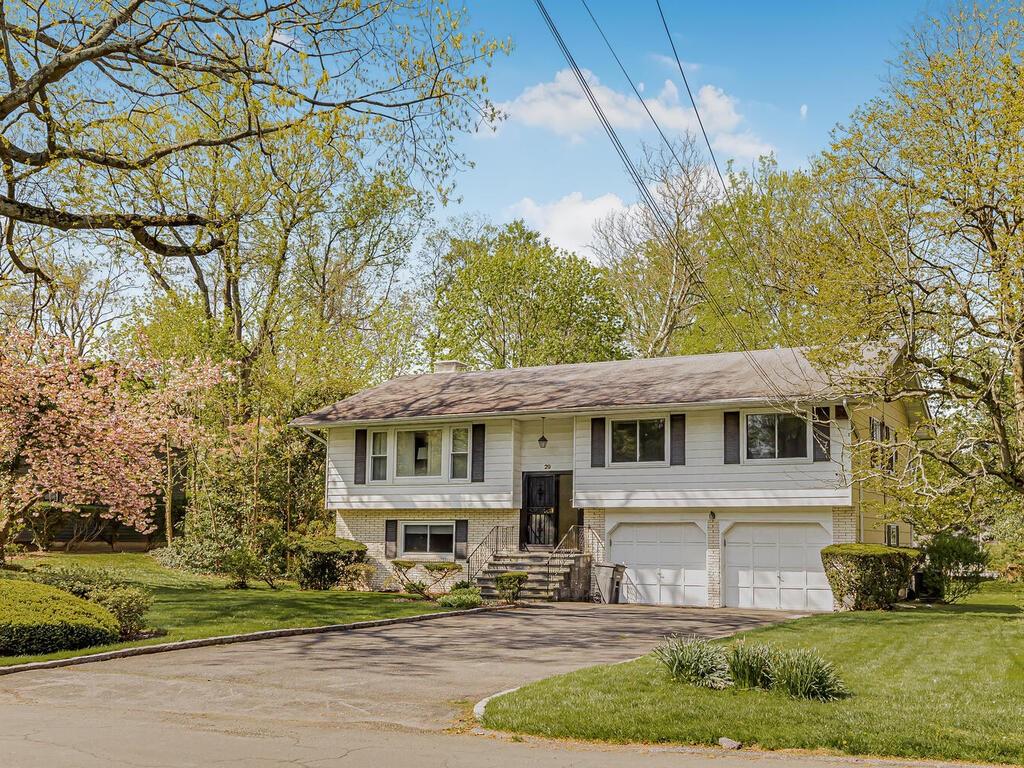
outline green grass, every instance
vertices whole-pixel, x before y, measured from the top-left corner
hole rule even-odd
[[[27,568],[44,567],[48,564],[115,570],[120,577],[150,590],[155,600],[147,616],[147,625],[165,632],[162,637],[38,656],[0,657],[0,666],[60,658],[127,647],[273,629],[322,625],[409,616],[446,610],[432,603],[394,594],[332,591],[320,592],[299,590],[293,582],[282,582],[275,591],[260,583],[244,590],[227,589],[227,579],[190,574],[165,568],[146,554],[71,555],[51,554],[21,557],[13,562]]]
[[[651,656],[621,665],[595,667],[534,683],[489,703],[483,723],[489,728],[553,737],[620,742],[715,744],[722,735],[763,749],[805,749],[857,754],[1024,764],[1024,588],[992,582],[963,605],[951,607],[922,607],[886,612],[846,613],[811,617],[745,633],[749,638],[783,647],[814,648],[834,663],[853,694],[851,699],[829,703],[802,701],[763,691],[712,691],[674,682]]]

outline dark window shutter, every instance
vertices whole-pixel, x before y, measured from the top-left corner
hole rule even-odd
[[[817,462],[830,460],[831,437],[830,432],[830,409],[826,407],[815,407],[813,413],[813,460]]]
[[[367,429],[355,429],[355,436],[354,478],[355,484],[366,484],[366,478],[367,440]]]
[[[672,414],[670,417],[670,465],[685,465],[685,432],[686,418],[684,414]]]
[[[471,482],[484,482],[485,478],[485,447],[486,431],[485,424],[479,423],[472,425],[472,444],[471,449],[472,455]]]
[[[458,560],[463,560],[467,558],[468,552],[468,520],[455,520],[454,549],[454,557]]]
[[[385,557],[389,559],[397,558],[398,520],[385,520]]]
[[[740,413],[737,411],[724,412],[724,464],[740,464]]]
[[[606,419],[602,417],[591,419],[591,467],[604,467],[606,463],[605,458],[605,447]]]

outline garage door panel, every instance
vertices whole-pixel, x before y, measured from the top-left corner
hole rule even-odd
[[[707,604],[706,539],[704,532],[694,523],[623,523],[614,530],[611,537],[610,554],[611,560],[627,565],[627,577],[638,586],[636,590],[626,589],[627,598],[635,601],[669,605],[688,605],[703,606]]]
[[[820,558],[820,549],[830,543],[830,535],[822,525],[813,523],[738,523],[727,531],[725,537],[725,604],[739,607],[792,610],[831,610],[832,597]]]
[[[807,592],[808,609],[818,611],[829,611],[833,610],[833,596],[830,589],[826,588],[824,589],[809,589]]]
[[[775,569],[779,561],[779,554],[777,549],[773,547],[768,547],[761,545],[753,547],[753,566],[756,568],[768,568]]]

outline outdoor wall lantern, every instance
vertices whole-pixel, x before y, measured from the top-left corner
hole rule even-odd
[[[542,417],[542,433],[538,440],[538,444],[541,449],[547,448],[548,440],[545,435],[545,419],[546,418]]]

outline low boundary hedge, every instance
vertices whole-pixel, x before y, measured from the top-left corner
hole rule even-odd
[[[900,599],[900,591],[909,586],[914,568],[922,554],[916,549],[869,544],[834,544],[821,549],[821,556],[827,578],[835,598],[843,608],[851,610],[875,610],[889,608]]]
[[[13,579],[0,581],[0,655],[6,656],[43,654],[63,650],[73,650],[116,642],[119,636],[120,627],[114,616],[105,608],[48,585]]]

